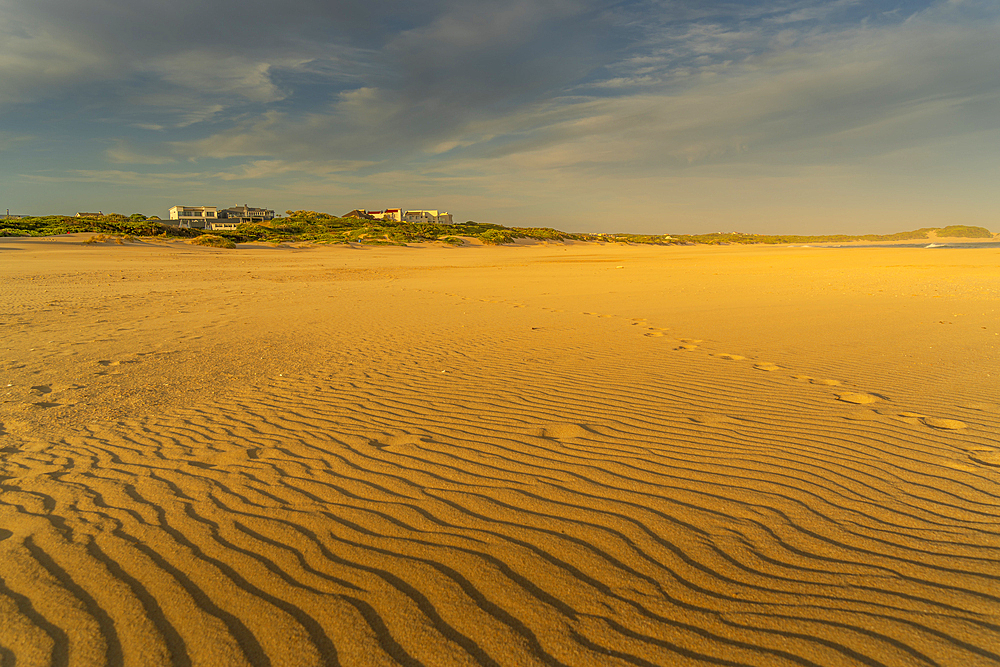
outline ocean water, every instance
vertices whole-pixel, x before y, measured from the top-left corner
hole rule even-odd
[[[795,248],[824,248],[837,249],[860,248],[915,248],[938,249],[942,248],[955,249],[984,248],[994,248],[1000,250],[1000,243],[994,242],[982,242],[978,241],[943,243],[937,243],[926,241],[925,242],[890,244],[879,244],[811,245],[790,245],[784,247]]]

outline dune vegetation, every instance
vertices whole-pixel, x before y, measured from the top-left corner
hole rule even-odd
[[[954,237],[977,238],[992,238],[992,233],[986,228],[976,226],[958,225],[952,225],[936,230],[939,237]]]
[[[202,234],[188,241],[189,244],[199,245],[203,246],[230,249],[234,249],[237,247],[235,242],[229,239],[213,234]]]
[[[233,230],[205,230],[182,228],[165,224],[157,218],[147,218],[141,214],[111,214],[95,217],[45,216],[6,220],[0,223],[0,236],[46,236],[79,232],[92,232],[133,237],[169,237],[194,238],[208,234],[233,244],[256,242],[276,243],[287,242],[310,242],[328,244],[405,245],[409,243],[434,242],[463,245],[462,238],[475,238],[488,245],[505,245],[520,239],[551,241],[567,240],[635,244],[673,245],[678,244],[784,244],[865,241],[898,241],[927,239],[932,230],[942,237],[991,238],[993,234],[984,227],[957,225],[940,228],[926,228],[889,234],[846,235],[767,235],[732,232],[727,233],[646,235],[625,233],[571,233],[544,227],[508,227],[496,224],[472,221],[450,224],[400,222],[336,216],[316,211],[288,210],[285,215],[263,224],[242,224]]]

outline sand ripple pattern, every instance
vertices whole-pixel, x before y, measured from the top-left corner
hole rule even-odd
[[[712,369],[725,362],[675,353],[676,366],[630,380],[551,366],[546,377],[530,376],[515,360],[478,361],[482,378],[415,356],[388,372],[326,369],[307,377],[285,378],[170,415],[71,432],[56,441],[20,439],[0,454],[0,665],[291,665],[767,665],[1000,665],[1000,469],[971,463],[967,451],[989,451],[1000,417],[988,412],[958,415],[971,426],[956,432],[928,429],[830,400],[830,394],[769,392],[771,374],[748,371],[736,386]]]

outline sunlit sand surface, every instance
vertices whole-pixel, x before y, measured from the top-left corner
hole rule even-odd
[[[1000,249],[665,248],[600,245],[441,248],[247,247],[223,251],[171,242],[88,246],[71,237],[0,241],[0,665],[512,665],[998,665],[1000,655]]]

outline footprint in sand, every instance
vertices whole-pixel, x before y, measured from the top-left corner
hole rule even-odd
[[[695,350],[699,347],[697,345],[688,343],[684,343],[675,348],[677,350],[686,350],[688,351]]]
[[[969,458],[973,461],[985,465],[1000,467],[1000,450],[986,450],[986,448],[972,451],[969,454]]]
[[[420,444],[426,441],[426,437],[418,435],[405,433],[390,435],[380,435],[370,439],[368,444],[377,448],[397,452],[402,452],[407,451],[412,452],[418,450]]]
[[[812,378],[809,380],[811,384],[826,386],[840,386],[841,384],[840,380],[828,379],[824,379]]]
[[[911,412],[904,412],[896,414],[896,419],[903,422],[915,425],[920,424],[925,415],[917,413]]]
[[[694,423],[707,426],[725,426],[731,428],[741,425],[736,421],[727,415],[708,413],[700,413],[687,416],[689,420]]]
[[[718,358],[727,360],[738,361],[744,360],[747,358],[741,355],[726,353],[720,353],[712,355]]]
[[[754,369],[765,371],[775,371],[780,369],[781,367],[776,364],[769,362],[761,362],[754,365]]]
[[[644,334],[644,336],[649,337],[662,337],[666,335],[664,332],[660,331],[654,331],[652,332],[648,332]]]
[[[577,438],[585,436],[592,432],[585,426],[580,424],[570,423],[554,423],[532,428],[528,430],[528,435],[550,439],[560,440]]]
[[[862,393],[848,392],[846,393],[838,394],[837,399],[844,402],[861,405],[869,404],[877,402],[879,398],[870,394]]]
[[[937,429],[946,430],[957,430],[965,428],[967,425],[963,422],[958,420],[930,417],[920,413],[912,412],[902,412],[895,416],[897,420],[912,424],[923,424]]]
[[[966,424],[960,420],[930,417],[924,416],[919,420],[926,425],[937,429],[948,430],[957,430],[966,428]]]

